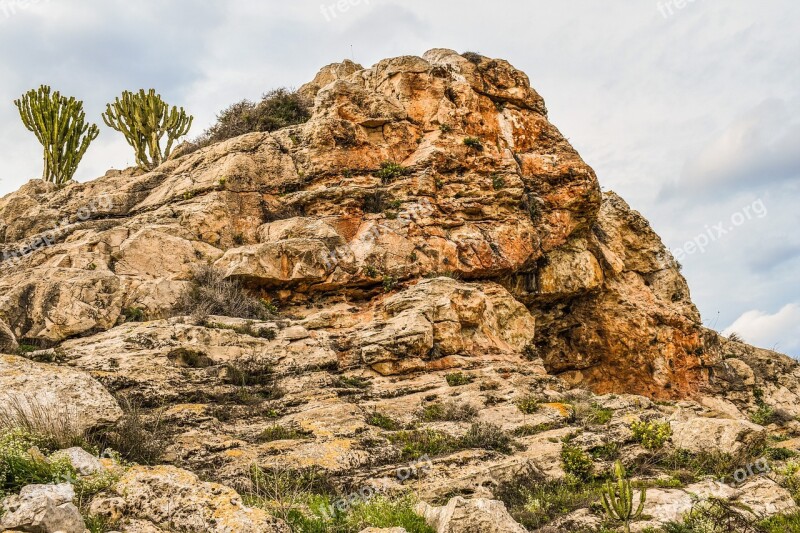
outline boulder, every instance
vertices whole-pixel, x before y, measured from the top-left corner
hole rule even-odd
[[[233,489],[214,483],[202,482],[192,473],[175,467],[167,466],[148,467],[136,466],[128,470],[113,487],[114,493],[125,501],[126,517],[150,521],[154,524],[168,524],[177,530],[204,531],[210,533],[289,533],[290,529],[286,524],[260,509],[245,507],[241,498]]]
[[[102,463],[99,458],[89,453],[82,448],[78,447],[74,447],[68,449],[60,450],[52,454],[49,458],[50,460],[67,459],[78,474],[82,476],[89,476],[102,473],[106,471],[105,467]]]
[[[477,531],[484,533],[526,533],[525,529],[517,523],[513,519],[506,509],[505,504],[499,501],[486,499],[467,499],[460,497],[454,497],[443,507],[433,507],[423,502],[418,505],[416,510],[437,533],[471,533]]]
[[[78,431],[116,422],[123,414],[114,397],[92,377],[81,371],[66,367],[58,367],[46,364],[33,362],[21,357],[0,354],[0,407],[13,417],[17,417],[24,413],[29,417],[40,413],[64,417]]]
[[[72,502],[75,496],[72,486],[68,483],[56,485],[29,485],[22,488],[19,495],[7,497],[3,502],[4,513],[0,519],[0,529],[15,530],[33,533],[84,533],[85,528],[84,521],[79,510]]]
[[[677,448],[684,449],[694,452],[719,452],[731,454],[735,454],[743,448],[757,443],[766,436],[766,429],[747,420],[696,417],[685,420],[674,420],[670,422],[672,430],[672,442]]]

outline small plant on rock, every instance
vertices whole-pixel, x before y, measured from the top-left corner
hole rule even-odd
[[[375,412],[367,416],[367,424],[378,427],[387,431],[396,431],[401,429],[401,424],[389,417],[378,412]]]
[[[445,378],[449,386],[454,387],[460,386],[467,385],[473,382],[474,378],[466,374],[459,372],[448,374],[445,377]]]
[[[427,422],[440,421],[466,421],[475,418],[479,411],[472,405],[465,403],[458,403],[454,401],[446,402],[435,402],[428,405],[423,408],[419,418]]]
[[[516,405],[520,411],[526,414],[532,414],[538,411],[540,407],[538,400],[532,396],[526,396],[521,398],[516,401]]]
[[[606,482],[601,492],[603,508],[609,518],[622,522],[626,533],[630,533],[630,522],[641,516],[644,506],[646,498],[646,489],[641,489],[638,504],[635,512],[633,508],[633,490],[630,482],[626,477],[624,467],[620,461],[616,461],[614,471],[615,471],[616,483],[610,480]]]
[[[472,137],[466,137],[463,141],[464,145],[475,150],[479,152],[484,150],[482,142],[478,138]]]
[[[408,173],[408,169],[399,164],[388,161],[381,164],[381,168],[378,170],[377,175],[381,180],[385,184],[405,175]]]
[[[640,443],[645,449],[652,450],[662,449],[666,442],[672,435],[671,427],[668,422],[661,422],[653,421],[651,422],[637,421],[630,425],[634,439]]]
[[[567,442],[562,445],[561,456],[562,466],[565,472],[582,481],[586,481],[590,480],[593,474],[594,464],[590,456],[580,448]]]

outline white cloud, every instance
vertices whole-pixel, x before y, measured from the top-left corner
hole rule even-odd
[[[736,321],[723,331],[724,336],[736,332],[747,342],[758,346],[779,351],[796,357],[800,356],[800,305],[793,303],[785,306],[773,315],[757,310],[748,311],[739,317]]]

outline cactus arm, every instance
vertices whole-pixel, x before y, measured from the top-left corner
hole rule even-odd
[[[639,518],[642,514],[646,500],[646,489],[642,488],[640,492],[639,504],[637,509],[635,513],[633,514],[632,518]]]

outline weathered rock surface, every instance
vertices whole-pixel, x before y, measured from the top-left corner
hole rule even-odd
[[[717,452],[731,454],[737,454],[742,447],[753,446],[765,440],[767,432],[765,428],[744,420],[734,420],[697,417],[682,421],[680,420],[671,422],[672,432],[672,441],[677,447],[695,452]]]
[[[79,430],[112,423],[119,419],[122,413],[116,401],[102,385],[86,373],[78,370],[33,362],[25,358],[0,354],[0,409],[13,418],[39,410],[49,413],[52,417],[61,416],[66,418]]]
[[[50,456],[49,460],[67,459],[69,463],[75,469],[76,473],[82,476],[90,476],[102,473],[107,470],[100,460],[100,459],[91,454],[79,447],[68,448],[70,449],[59,450]]]
[[[3,502],[4,513],[0,519],[0,529],[36,533],[84,533],[85,528],[83,519],[78,508],[72,502],[75,496],[74,490],[70,484],[66,483],[58,485],[31,485],[23,487],[19,495],[7,497]]]
[[[525,533],[525,529],[515,522],[502,502],[494,500],[478,499],[467,500],[460,497],[455,497],[442,507],[432,507],[426,504],[421,504],[418,510],[420,514],[424,516],[428,524],[434,528],[437,533],[469,533],[473,531],[479,531],[489,533]]]
[[[217,484],[202,482],[190,472],[172,467],[134,467],[127,471],[115,485],[113,491],[124,502],[125,516],[182,531],[201,531],[221,533],[287,533],[291,530],[282,522],[262,510],[245,507],[239,495],[231,489]]]

